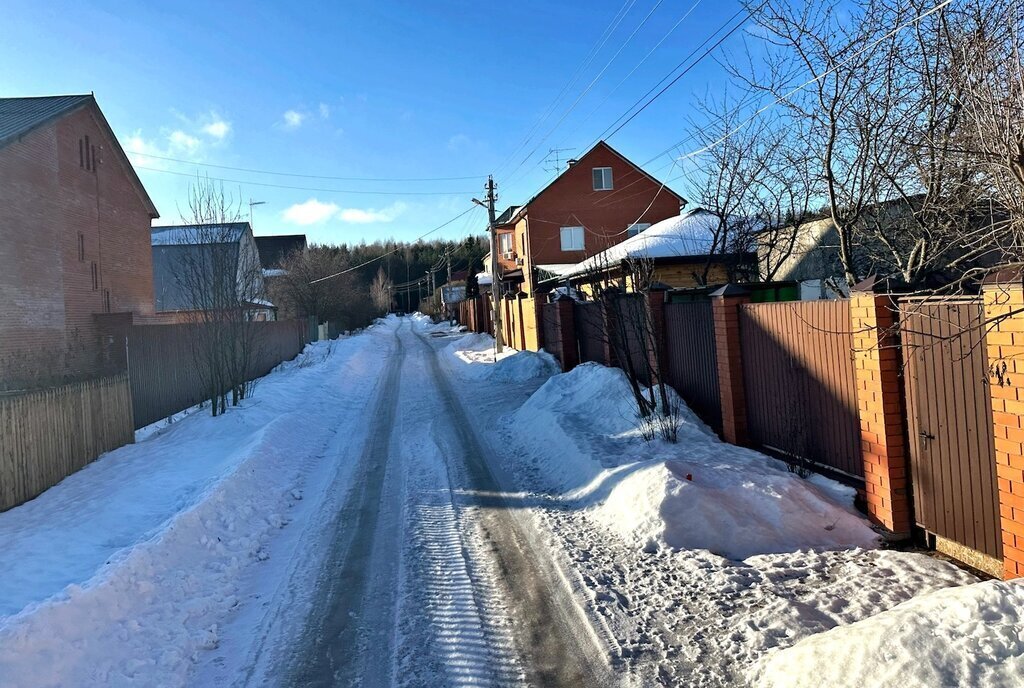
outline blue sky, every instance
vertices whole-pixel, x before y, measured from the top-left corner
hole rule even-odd
[[[734,0],[517,2],[493,3],[354,0],[320,3],[105,2],[6,0],[0,32],[0,96],[93,92],[133,162],[167,224],[176,221],[195,172],[230,180],[224,188],[239,198],[266,202],[253,210],[256,234],[306,233],[312,241],[332,243],[415,238],[470,207],[470,197],[480,193],[488,173],[495,172],[502,206],[524,201],[553,177],[543,162],[550,148],[574,148],[560,156],[580,155],[611,123],[740,8]],[[639,164],[686,137],[686,123],[699,99],[724,88],[725,71],[714,61],[717,51],[608,141]],[[623,8],[622,19],[526,146],[520,146]],[[478,209],[432,236],[455,238],[484,229],[484,212]],[[233,167],[329,177],[375,178],[370,181],[256,174],[145,157],[156,156]],[[668,155],[646,166],[657,177],[675,171]],[[738,49],[743,32],[736,33],[722,48]],[[662,45],[636,67],[662,38]]]

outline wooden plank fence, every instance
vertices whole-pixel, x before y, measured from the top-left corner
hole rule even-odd
[[[132,405],[127,373],[41,390],[0,396],[0,510],[9,509],[35,497],[106,452],[133,441]]]

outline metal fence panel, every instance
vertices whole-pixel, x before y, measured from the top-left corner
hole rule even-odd
[[[848,300],[744,304],[740,310],[741,345],[749,436],[758,445],[788,455],[799,457],[857,478],[864,477]]]
[[[709,300],[665,305],[665,317],[666,379],[694,411],[711,427],[717,431],[721,431],[721,406],[712,305]]]

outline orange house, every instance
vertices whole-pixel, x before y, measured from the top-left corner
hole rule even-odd
[[[568,167],[554,180],[523,205],[509,207],[497,219],[496,225],[499,265],[505,292],[522,291],[529,299],[535,296],[538,283],[571,267],[657,222],[678,215],[687,201],[608,145],[602,140],[577,160],[569,161]]]

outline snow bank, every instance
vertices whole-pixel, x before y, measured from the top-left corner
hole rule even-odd
[[[835,686],[924,688],[938,686],[1020,686],[1024,681],[1024,583],[990,581],[966,586],[950,588],[913,598],[894,608],[853,624],[807,638],[793,646],[769,656],[754,676],[758,685],[767,688],[791,688],[828,685]]]
[[[546,492],[557,495],[567,506],[586,509],[593,519],[636,546],[648,548],[703,549],[737,560],[754,555],[810,548],[874,547],[878,537],[852,508],[853,490],[819,477],[813,484],[788,472],[783,464],[762,454],[721,442],[678,398],[680,412],[679,443],[643,442],[628,380],[621,370],[586,363],[566,374],[553,376],[509,419],[508,434],[533,461],[534,473]]]
[[[515,383],[541,378],[546,378],[559,372],[559,366],[555,359],[547,352],[519,351],[505,346],[502,353],[496,356],[494,352],[494,339],[488,334],[470,333],[456,340],[444,348],[444,354],[454,362],[461,375],[477,380],[489,380],[494,382]]]
[[[217,647],[219,621],[238,604],[240,572],[269,556],[266,546],[274,532],[288,523],[288,508],[300,497],[302,464],[296,457],[317,456],[330,434],[345,392],[340,383],[369,368],[380,357],[368,336],[309,345],[299,360],[260,380],[254,396],[218,419],[199,412],[149,434],[144,440],[109,453],[28,503],[0,515],[0,572],[0,682],[5,686],[184,685],[200,651]]]

